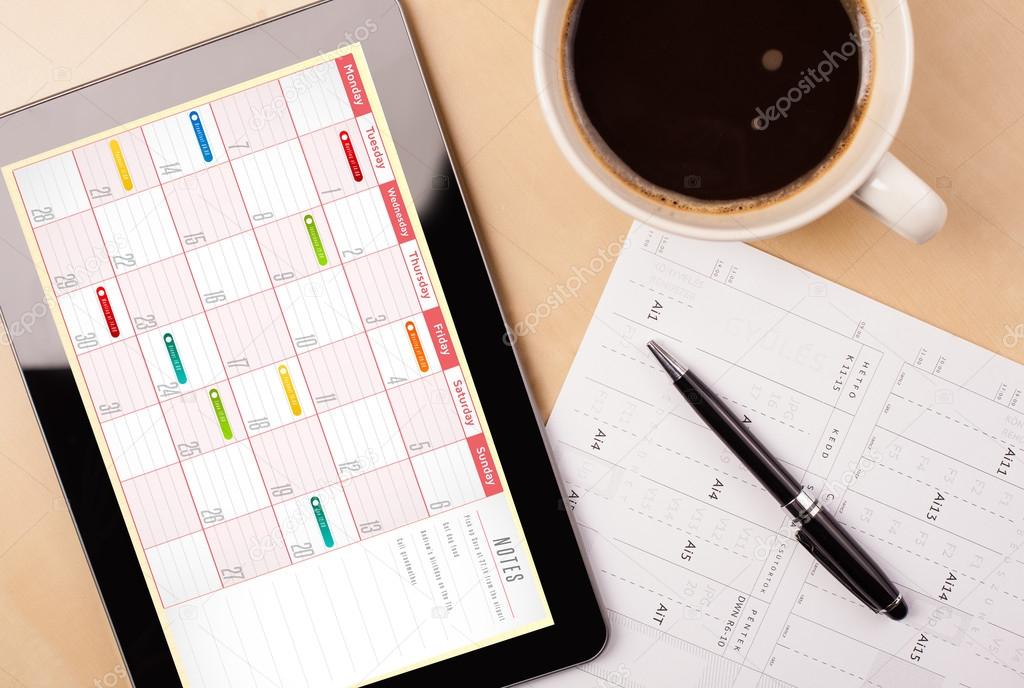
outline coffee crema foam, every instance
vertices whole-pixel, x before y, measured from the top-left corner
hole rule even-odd
[[[855,42],[860,76],[855,100],[846,124],[832,148],[820,162],[804,174],[777,189],[743,198],[717,200],[703,199],[653,183],[633,169],[608,144],[592,122],[581,101],[571,54],[575,42],[581,8],[588,0],[572,0],[564,17],[558,68],[562,77],[562,95],[569,105],[577,131],[596,159],[627,189],[669,209],[717,215],[725,215],[759,210],[788,199],[828,172],[848,149],[863,121],[871,99],[875,58],[874,34],[882,29],[879,24],[872,22],[866,4],[861,0],[839,0],[850,21],[849,41]],[[804,69],[789,90],[780,94],[779,103],[796,89],[801,95],[795,105],[809,92],[800,88],[801,83],[814,81],[806,72],[828,61],[827,50],[819,62]],[[752,127],[759,112],[770,112],[776,103],[767,103],[764,110],[752,111]]]

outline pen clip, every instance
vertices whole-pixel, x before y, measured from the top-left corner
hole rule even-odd
[[[876,613],[880,612],[875,601],[865,596],[844,570],[834,565],[827,556],[823,556],[814,545],[808,535],[803,532],[803,528],[799,528],[795,534],[796,538],[819,564],[835,577],[846,589],[870,609]]]

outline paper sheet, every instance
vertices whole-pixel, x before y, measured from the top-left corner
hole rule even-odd
[[[745,245],[689,241],[636,224],[623,249],[550,419],[548,431],[610,624],[607,651],[590,663],[537,683],[565,686],[830,686],[966,686],[973,688],[1024,684],[1024,367]],[[704,379],[848,528],[902,589],[911,612],[901,623],[869,612],[795,543],[784,512],[692,412],[643,345],[654,338]]]

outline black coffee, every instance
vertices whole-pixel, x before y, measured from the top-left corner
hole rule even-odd
[[[633,180],[641,190],[685,206],[645,182],[689,198],[721,202],[754,199],[755,205],[792,188],[841,149],[846,133],[854,127],[862,98],[861,42],[866,36],[855,28],[853,17],[861,10],[853,0],[577,0],[567,34],[566,65],[574,104],[611,151],[641,180]]]

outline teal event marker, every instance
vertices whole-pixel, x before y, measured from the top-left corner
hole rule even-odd
[[[313,496],[310,500],[311,505],[324,541],[325,546],[329,548],[334,547],[334,539],[322,507],[319,497]]]
[[[314,219],[311,214],[304,215],[304,222],[311,241],[312,247],[317,258],[319,265],[326,266],[328,262],[328,258],[326,254],[322,240]]]
[[[177,379],[180,384],[185,384],[188,380],[173,336],[169,333],[165,333],[163,339]]]

